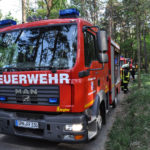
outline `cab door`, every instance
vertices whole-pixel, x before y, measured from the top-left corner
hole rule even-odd
[[[90,70],[91,70],[90,73],[90,74],[87,79],[87,101],[84,103],[88,104],[92,104],[92,100],[94,103],[95,96],[96,98],[97,88],[97,76],[99,72],[100,71],[95,71],[90,69],[94,69],[100,67],[97,65],[99,65],[96,53],[96,40],[95,40],[96,38],[94,34],[95,33],[93,33],[89,31],[84,31],[84,59],[85,67]]]

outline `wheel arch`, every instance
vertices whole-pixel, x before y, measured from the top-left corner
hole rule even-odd
[[[107,98],[106,97],[106,93],[102,90],[98,93],[97,94],[93,105],[90,109],[92,110],[92,115],[95,115],[96,116],[98,112],[98,110],[99,108],[102,115],[102,121],[104,125],[106,122],[106,102]]]

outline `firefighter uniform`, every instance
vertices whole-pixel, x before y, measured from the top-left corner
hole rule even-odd
[[[131,72],[131,75],[134,82],[135,79],[135,67],[133,65],[132,68],[130,72]]]
[[[121,88],[124,92],[125,94],[128,90],[128,84],[130,79],[130,75],[129,68],[128,66],[121,69]]]

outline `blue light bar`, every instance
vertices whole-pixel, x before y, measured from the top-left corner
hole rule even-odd
[[[58,102],[58,98],[49,98],[49,103],[53,104],[57,104]]]
[[[0,96],[0,101],[5,101],[6,99],[6,97],[2,96]]]
[[[77,16],[75,17],[79,16],[79,11],[77,9],[73,8],[69,9],[67,9],[61,10],[59,12],[59,17],[72,16]]]
[[[15,25],[17,24],[16,21],[9,19],[5,19],[7,20],[1,20],[0,23],[0,28],[8,26]]]

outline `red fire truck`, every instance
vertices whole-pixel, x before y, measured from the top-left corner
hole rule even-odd
[[[122,65],[127,63],[127,62],[126,58],[125,58],[121,56],[120,59],[120,67],[122,67]]]
[[[106,113],[110,110],[111,106],[115,107],[120,89],[120,69],[119,64],[120,58],[119,51],[120,53],[119,47],[110,37],[108,38],[105,31],[100,30],[98,26],[94,26],[88,22],[78,17],[78,11],[75,9],[68,9],[66,10],[61,10],[59,19],[37,21],[16,25],[10,20],[1,21],[0,24],[2,28],[0,30],[0,133],[43,139],[60,142],[80,142],[89,140],[96,136],[101,128],[106,122]],[[4,27],[6,25],[9,27]]]
[[[121,56],[120,59],[120,67],[124,64],[129,64],[130,68],[131,69],[132,69],[133,63],[133,62],[132,58],[125,58]]]

